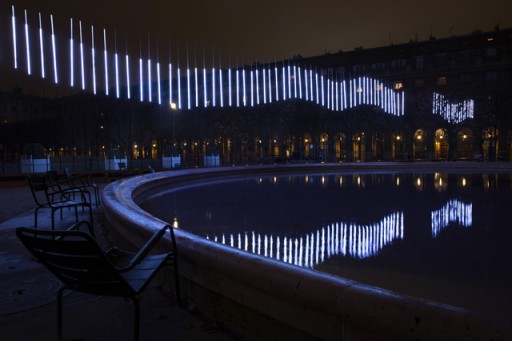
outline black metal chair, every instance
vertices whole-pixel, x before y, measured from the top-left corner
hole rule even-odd
[[[17,236],[29,251],[65,285],[57,291],[57,310],[58,338],[62,339],[62,302],[63,292],[67,289],[95,295],[124,297],[130,299],[134,305],[135,320],[134,331],[134,340],[138,340],[139,334],[139,325],[140,305],[138,297],[161,267],[165,264],[171,265],[174,270],[176,295],[178,304],[180,295],[177,261],[177,249],[172,227],[168,225],[156,231],[141,249],[136,253],[127,252],[114,248],[104,252],[93,237],[88,233],[78,230],[83,223],[90,227],[87,222],[81,222],[64,231],[39,230],[25,227],[20,227],[16,229]],[[149,254],[169,229],[172,249],[162,254]]]
[[[57,186],[50,185],[46,176],[42,175],[31,175],[27,178],[35,202],[37,206],[35,212],[35,223],[34,225],[37,229],[38,223],[38,214],[40,209],[51,209],[51,226],[53,231],[55,226],[54,217],[56,211],[60,211],[61,217],[62,219],[62,210],[74,208],[75,214],[75,221],[78,222],[78,207],[87,208],[89,211],[90,221],[92,225],[93,223],[92,206],[87,200],[85,191],[77,190],[80,197],[78,200],[74,200],[71,196],[77,194],[75,191],[71,192],[64,190]]]
[[[90,177],[86,176],[74,176],[71,169],[65,166],[64,171],[66,178],[69,182],[69,185],[73,187],[77,187],[87,191],[91,190],[94,194],[96,208],[101,204],[101,199],[99,193],[99,189],[97,185]]]

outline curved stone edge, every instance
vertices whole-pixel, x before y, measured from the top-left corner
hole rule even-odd
[[[445,340],[462,339],[466,340],[507,339],[512,336],[511,330],[501,328],[466,310],[426,300],[419,299],[337,277],[297,267],[232,248],[198,237],[177,228],[175,232],[178,246],[180,273],[186,280],[259,313],[287,326],[322,339],[356,339],[366,332],[387,339],[428,339]],[[121,180],[108,185],[103,192],[103,199],[105,215],[110,227],[127,242],[135,246],[141,246],[154,231],[167,223],[141,209],[137,203],[167,187],[210,178],[299,172],[378,171],[417,172],[446,168],[460,170],[460,166],[451,163],[405,164],[371,164],[297,165],[211,168],[155,173]],[[465,171],[481,171],[481,165],[463,164]],[[501,167],[487,171],[510,171],[510,166]]]

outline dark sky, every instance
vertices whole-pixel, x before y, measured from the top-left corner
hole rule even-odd
[[[84,26],[94,24],[96,30],[105,27],[110,38],[116,30],[119,41],[129,40],[147,51],[147,37],[149,32],[153,47],[158,38],[160,47],[159,54],[163,55],[162,49],[168,50],[169,39],[185,48],[187,42],[190,49],[202,50],[203,44],[209,52],[213,48],[222,50],[222,55],[248,63],[247,59],[264,61],[285,59],[297,54],[311,56],[322,54],[326,51],[351,50],[358,46],[368,48],[407,42],[411,39],[427,40],[431,34],[439,38],[470,33],[477,29],[488,31],[499,25],[503,28],[512,27],[512,0],[366,0],[349,1],[339,0],[199,0],[123,1],[91,0],[82,1],[70,0],[11,0],[21,17],[23,9],[27,9],[30,16],[36,18],[39,11],[44,15],[53,14],[56,21],[68,25],[70,17],[82,20]],[[10,12],[10,5],[6,4],[0,10]]]
[[[9,3],[3,0],[0,6],[0,89],[5,90],[20,87],[24,92],[36,94],[44,88],[45,81],[40,77],[38,35],[39,11],[43,19],[43,30],[46,36],[45,55],[47,72],[51,73],[50,15],[53,14],[57,39],[60,80],[59,86],[69,85],[69,43],[70,17],[74,20],[74,39],[78,42],[78,20],[82,21],[84,43],[89,52],[91,44],[91,25],[94,25],[96,49],[103,51],[103,27],[107,31],[108,50],[111,55],[115,45],[120,54],[128,53],[132,61],[139,57],[165,62],[169,60],[176,65],[179,50],[181,68],[185,67],[188,53],[190,66],[203,67],[203,49],[206,67],[210,67],[214,56],[215,67],[219,65],[220,55],[223,67],[284,60],[300,54],[304,57],[321,55],[326,52],[349,51],[357,47],[370,48],[410,42],[411,39],[426,40],[432,35],[438,38],[468,34],[476,30],[491,31],[498,25],[502,28],[512,28],[512,0],[369,0],[319,0],[313,1],[293,0],[148,0],[142,1],[120,0],[13,0]],[[24,44],[24,9],[27,10],[32,45],[31,50],[34,75],[27,78],[26,56]],[[11,28],[11,5],[15,6],[20,69],[14,70]],[[90,77],[91,59],[88,51],[86,57],[88,77]],[[58,90],[54,93],[47,91],[45,95],[58,96],[64,92]],[[102,60],[98,52],[98,63]]]

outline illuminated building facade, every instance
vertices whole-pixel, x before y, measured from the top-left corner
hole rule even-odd
[[[158,159],[163,155],[180,154],[184,166],[201,166],[204,155],[219,154],[222,164],[251,164],[281,162],[331,162],[397,160],[462,160],[467,159],[512,160],[512,29],[478,32],[462,36],[369,49],[358,48],[349,52],[341,52],[306,58],[296,56],[288,60],[232,67],[221,64],[220,53],[198,63],[195,56],[179,61],[151,55],[150,45],[146,55],[135,56],[119,52],[117,44],[105,29],[84,26],[80,20],[69,19],[68,38],[63,42],[54,31],[52,15],[49,27],[44,27],[40,13],[37,22],[31,23],[31,13],[18,13],[13,6],[10,27],[13,42],[9,57],[17,80],[17,90],[0,95],[1,141],[3,159],[8,160],[19,155],[24,144],[39,141],[51,157],[101,158],[113,153],[133,159]],[[30,94],[41,85],[43,92],[37,96]],[[86,168],[95,168],[90,161]],[[49,92],[57,94],[48,99]]]

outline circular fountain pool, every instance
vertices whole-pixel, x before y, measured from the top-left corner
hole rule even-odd
[[[507,211],[506,202],[510,193],[509,176],[511,168],[508,164],[442,163],[366,164],[300,165],[200,169],[157,173],[117,181],[107,186],[103,192],[105,218],[117,241],[140,247],[163,224],[177,223],[180,227],[175,230],[179,252],[180,274],[185,294],[216,319],[236,325],[261,337],[278,331],[296,339],[297,332],[324,339],[347,338],[347,333],[360,339],[377,338],[382,339],[413,338],[458,339],[505,338],[512,335],[509,325],[510,315],[505,308],[512,300],[504,288],[510,281],[510,254],[506,246],[511,234],[501,224]],[[491,321],[465,309],[435,302],[425,297],[483,312]],[[481,297],[471,297],[471,292],[480,292]],[[466,306],[468,298],[475,304]],[[233,320],[235,316],[247,317]]]

